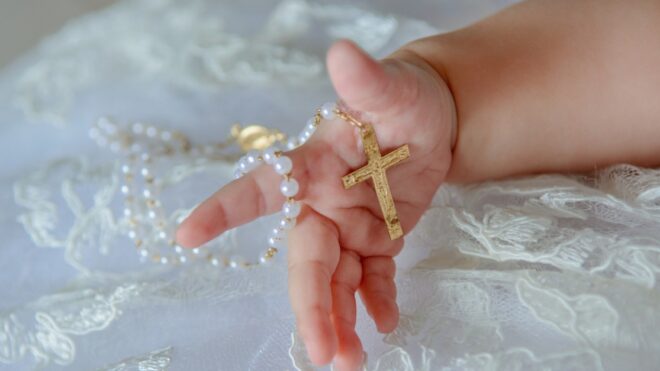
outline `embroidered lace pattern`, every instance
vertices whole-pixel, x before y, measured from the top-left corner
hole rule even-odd
[[[358,316],[358,329],[368,355],[368,370],[572,370],[655,369],[660,362],[660,298],[657,281],[660,270],[660,171],[620,164],[585,176],[547,175],[461,187],[442,186],[428,212],[407,239],[397,275],[401,312],[400,325],[392,334],[378,334],[362,309]],[[313,370],[294,327],[286,292],[286,265],[282,260],[268,269],[246,272],[213,270],[199,264],[175,268],[139,264],[127,237],[119,192],[120,158],[85,151],[88,139],[72,139],[69,154],[44,164],[41,159],[21,169],[20,176],[0,176],[9,196],[0,199],[0,227],[7,239],[0,251],[0,281],[18,285],[0,292],[0,370],[41,369],[157,370],[176,369],[284,369]],[[227,94],[227,89],[267,89],[274,86],[300,89],[315,82],[323,90],[323,41],[338,37],[352,37],[371,53],[382,54],[407,40],[437,31],[424,22],[354,5],[288,0],[276,4],[251,33],[238,27],[238,9],[202,1],[142,0],[122,3],[78,20],[45,41],[24,63],[12,81],[12,94],[26,116],[58,126],[15,126],[21,130],[54,129],[83,138],[91,123],[79,118],[92,116],[92,109],[84,105],[84,92],[102,91],[120,102],[122,89],[156,81],[178,99],[189,99],[202,114],[211,105],[191,94]],[[156,167],[168,187],[160,197],[173,218],[187,213],[199,199],[229,179],[227,162],[201,156],[171,157]],[[223,140],[227,127],[197,127],[181,121],[177,129]],[[252,235],[263,235],[267,221],[236,236],[233,248],[250,248]],[[140,102],[133,102],[128,111],[140,117]],[[181,114],[164,123],[176,126]],[[110,112],[94,112],[94,118]]]

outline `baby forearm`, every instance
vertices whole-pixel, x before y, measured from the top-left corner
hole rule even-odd
[[[454,95],[458,120],[457,135],[451,168],[448,175],[448,181],[467,182],[537,172],[587,170],[619,162],[629,162],[647,166],[660,164],[660,1],[547,1],[539,0],[518,4],[465,29],[417,41],[406,48],[425,58],[445,79]]]

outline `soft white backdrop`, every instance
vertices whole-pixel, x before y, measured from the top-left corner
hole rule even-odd
[[[0,370],[59,369],[90,370],[311,370],[296,334],[287,299],[283,256],[269,269],[224,272],[202,263],[171,267],[141,262],[127,236],[119,189],[121,157],[89,140],[88,131],[99,116],[110,115],[121,125],[144,120],[160,128],[180,130],[195,144],[223,143],[233,122],[262,123],[295,134],[318,105],[334,98],[323,68],[324,51],[334,38],[351,37],[376,56],[383,56],[409,40],[466,24],[506,5],[506,1],[310,2],[301,0],[228,2],[145,0],[123,1],[106,10],[77,19],[0,74],[0,227],[3,237],[0,254]],[[418,227],[407,238],[398,273],[401,325],[392,335],[379,335],[362,310],[358,322],[372,370],[655,369],[660,347],[657,277],[660,270],[660,172],[623,165],[581,176],[549,175],[461,187],[443,187]],[[230,178],[230,163],[201,154],[179,153],[154,159],[157,175],[167,181],[160,198],[168,213],[185,212]],[[257,250],[270,224],[263,220],[239,231],[227,249],[239,249],[247,255]]]
[[[51,1],[27,0],[16,1],[6,0],[0,4],[0,53],[0,67],[7,65],[22,53],[26,52],[45,36],[54,32],[70,19],[114,3],[114,0],[55,0]]]

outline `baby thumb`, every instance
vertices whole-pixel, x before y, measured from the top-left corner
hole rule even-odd
[[[327,65],[329,74],[334,87],[340,99],[349,107],[354,110],[381,114],[390,112],[402,103],[400,99],[404,96],[410,96],[410,90],[414,88],[414,79],[404,67],[402,63],[391,60],[385,64],[374,59],[352,42],[347,40],[340,40],[332,45],[327,54]]]

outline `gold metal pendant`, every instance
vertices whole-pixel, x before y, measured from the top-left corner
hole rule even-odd
[[[281,142],[285,139],[285,135],[278,130],[267,128],[267,127],[255,124],[243,127],[239,124],[234,124],[231,129],[231,136],[239,145],[242,151],[246,152],[250,150],[263,150],[277,142]]]
[[[346,190],[370,178],[372,179],[379,202],[387,227],[391,241],[403,236],[403,231],[397,213],[386,175],[386,170],[391,167],[409,158],[409,149],[407,144],[400,147],[384,156],[381,155],[374,131],[372,126],[364,123],[360,123],[360,132],[365,153],[368,160],[367,164],[345,176],[341,179]]]

